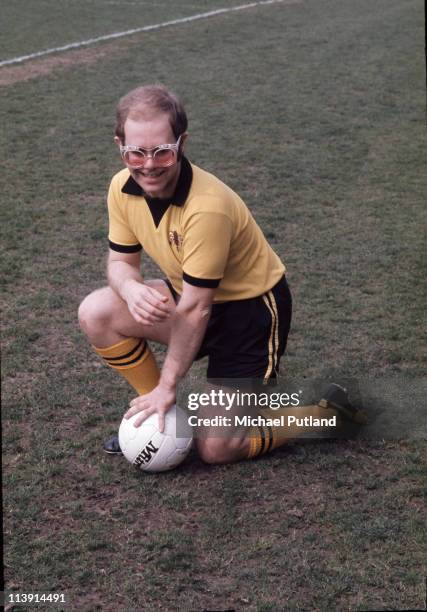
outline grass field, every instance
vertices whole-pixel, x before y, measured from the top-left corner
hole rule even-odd
[[[112,142],[115,101],[139,83],[161,81],[177,91],[187,105],[190,123],[189,158],[227,182],[241,194],[287,268],[296,313],[281,373],[294,379],[322,379],[338,373],[360,382],[389,379],[409,391],[425,381],[424,320],[426,152],[423,5],[419,0],[302,0],[261,6],[120,39],[0,69],[3,166],[2,212],[3,480],[6,589],[18,592],[66,592],[72,610],[257,610],[386,610],[425,609],[425,536],[422,495],[425,478],[425,441],[421,436],[295,443],[257,461],[218,467],[205,466],[194,453],[180,470],[153,477],[133,470],[124,460],[103,455],[101,440],[115,430],[133,392],[97,361],[77,326],[76,310],[84,295],[104,284],[107,222],[104,197],[111,177],[122,165]],[[160,22],[243,2],[181,1],[39,0],[37,11],[29,0],[2,5],[1,60],[100,35]],[[154,263],[144,260],[145,277],[158,276]],[[192,368],[189,380],[203,377],[203,363]],[[154,347],[161,361],[164,349]]]

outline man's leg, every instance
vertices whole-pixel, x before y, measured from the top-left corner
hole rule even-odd
[[[250,450],[250,441],[247,428],[235,426],[234,417],[243,413],[236,404],[230,411],[216,401],[213,406],[201,406],[196,413],[198,418],[212,422],[212,418],[219,417],[219,426],[205,425],[196,427],[193,431],[198,452],[203,461],[210,464],[221,464],[239,461],[248,457]],[[217,393],[231,394],[235,393],[236,388],[207,384],[203,393]]]
[[[159,369],[149,347],[147,340],[151,340],[164,344],[168,344],[170,335],[170,324],[169,320],[149,326],[138,323],[132,317],[125,302],[108,286],[89,294],[82,303],[79,309],[79,319],[80,325],[94,349],[103,359],[105,363],[120,373],[129,382],[139,395],[147,394],[157,385],[159,378]],[[172,311],[176,306],[170,291],[165,282],[158,280],[146,282],[168,298],[168,305]],[[106,452],[120,452],[116,439],[112,439]]]
[[[205,462],[215,464],[229,463],[245,459],[251,459],[270,452],[283,445],[299,438],[302,434],[309,433],[315,437],[316,431],[310,426],[303,427],[293,423],[287,426],[256,425],[250,428],[234,427],[204,428],[196,441],[200,456]],[[305,416],[322,419],[331,419],[334,415],[337,419],[338,429],[346,421],[353,423],[357,426],[366,422],[366,416],[364,412],[351,405],[346,390],[335,384],[331,384],[323,395],[322,399],[316,404],[296,407],[284,408],[277,410],[261,409],[258,414],[265,419],[279,418],[284,414],[286,421],[288,416],[295,416],[300,422]],[[234,410],[229,412],[218,410],[218,407],[210,407],[200,410],[200,416],[204,418],[211,418],[217,414],[221,416],[227,416],[233,420],[235,414],[243,415],[242,411]],[[318,430],[319,437],[323,437],[325,433],[325,427]],[[331,432],[336,433],[337,428],[331,428]]]
[[[170,320],[148,326],[138,323],[132,317],[125,302],[108,286],[91,293],[84,299],[79,308],[79,321],[81,328],[93,346],[104,348],[130,337],[144,338],[163,344],[168,344],[170,335]],[[165,281],[158,279],[145,281],[147,285],[154,288],[168,298],[167,306],[173,311],[176,305],[172,295]]]

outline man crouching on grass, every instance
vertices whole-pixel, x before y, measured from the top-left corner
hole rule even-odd
[[[148,85],[132,90],[120,100],[117,109],[115,137],[125,168],[113,177],[108,194],[109,229],[108,286],[95,291],[85,298],[79,309],[80,325],[94,349],[108,365],[123,375],[138,393],[125,417],[140,413],[137,426],[153,413],[158,413],[160,429],[164,428],[164,416],[176,401],[177,386],[196,359],[208,356],[207,378],[216,379],[252,379],[267,383],[277,377],[280,358],[285,350],[291,319],[291,296],[285,276],[285,266],[270,246],[242,199],[216,177],[191,163],[184,155],[187,132],[187,116],[179,99],[162,85]],[[234,437],[205,437],[197,440],[198,452],[207,463],[225,463],[254,457],[274,449],[297,435],[290,429],[259,426]],[[330,417],[343,409],[351,412],[344,389],[333,385],[320,404],[298,409],[298,416]],[[150,256],[165,274],[165,279],[144,280],[140,272],[142,250]],[[161,373],[148,344],[150,340],[169,346]],[[105,442],[104,449],[110,453],[121,453],[115,436]]]

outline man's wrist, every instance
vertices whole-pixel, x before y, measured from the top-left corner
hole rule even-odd
[[[176,377],[169,375],[164,375],[162,374],[159,381],[159,387],[163,388],[166,391],[172,392],[176,393],[177,383],[178,385],[178,380]]]
[[[130,286],[134,283],[138,283],[137,279],[132,278],[128,278],[123,280],[119,287],[119,294],[121,298],[125,301],[127,301],[127,290],[128,292]]]

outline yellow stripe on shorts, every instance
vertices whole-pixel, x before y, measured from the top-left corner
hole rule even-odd
[[[268,365],[267,370],[264,376],[264,382],[268,381],[273,371],[277,373],[278,353],[279,344],[278,333],[278,315],[276,302],[273,294],[270,290],[268,293],[262,296],[263,300],[267,307],[272,317],[272,322],[268,347]]]

